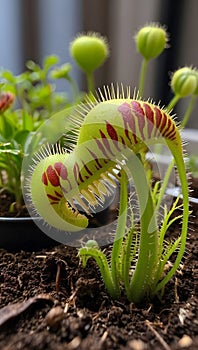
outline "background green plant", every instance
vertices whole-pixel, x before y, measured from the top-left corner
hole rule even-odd
[[[64,92],[57,92],[55,82],[59,79],[65,79],[71,84],[73,93],[74,93],[74,84],[69,74],[71,67],[69,64],[67,67],[67,75],[65,74],[65,66],[61,66],[57,68],[59,58],[53,55],[45,58],[42,67],[32,61],[28,61],[26,65],[27,69],[22,73],[16,76],[11,72],[3,69],[0,73],[1,84],[0,82],[0,94],[7,92],[12,93],[15,97],[14,105],[3,111],[0,110],[0,185],[1,191],[6,190],[14,196],[14,201],[19,208],[23,203],[23,199],[21,187],[21,169],[24,156],[27,152],[30,143],[36,132],[43,122],[49,119],[53,113],[67,107],[71,106],[72,100],[80,98],[76,89],[72,99]],[[59,76],[56,75],[57,69],[59,69]]]
[[[55,55],[45,56],[42,67],[30,59],[27,63],[25,71],[18,75],[14,75],[11,71],[4,69],[0,72],[0,95],[5,92],[12,93],[15,97],[15,102],[13,106],[1,111],[0,106],[0,192],[7,190],[13,197],[13,203],[11,207],[12,212],[14,207],[19,208],[23,203],[23,199],[21,182],[23,178],[21,174],[22,163],[25,155],[30,151],[29,145],[32,144],[30,158],[35,150],[43,143],[45,138],[49,143],[51,138],[50,134],[55,133],[58,127],[63,127],[62,119],[67,118],[69,108],[75,105],[84,99],[84,92],[79,89],[79,87],[73,79],[71,73],[72,66],[69,63],[59,64],[59,58]],[[83,36],[85,42],[80,51],[83,55],[87,55],[87,50],[91,52],[92,58],[90,62],[92,68],[88,75],[88,91],[90,92],[94,86],[94,71],[104,63],[108,53],[108,45],[101,35],[92,32],[91,37],[91,42],[88,47],[86,42],[90,40],[90,34]],[[61,79],[65,80],[71,91],[70,97],[65,91],[57,92],[57,81]],[[36,135],[37,131],[45,121],[49,121],[48,127],[48,131],[43,131],[42,135]],[[58,118],[59,123],[51,122],[50,118],[54,113],[60,111],[61,113]],[[99,62],[98,60],[98,52],[103,52]],[[76,40],[76,39],[71,42],[71,47]],[[95,51],[95,47],[100,49]],[[85,70],[81,67],[87,76]],[[78,42],[76,47],[78,50]],[[32,140],[34,140],[34,148]]]

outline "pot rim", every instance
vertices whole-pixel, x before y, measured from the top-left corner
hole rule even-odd
[[[26,221],[32,221],[40,219],[37,217],[10,217],[2,216],[1,218],[0,216],[0,221],[8,221],[12,222],[19,221],[21,222]]]

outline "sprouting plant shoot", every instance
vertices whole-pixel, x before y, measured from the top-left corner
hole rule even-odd
[[[100,98],[87,100],[86,106],[81,105],[76,112],[76,121],[83,120],[77,135],[76,145],[71,152],[65,153],[60,150],[59,154],[50,154],[42,159],[41,153],[37,156],[29,183],[29,192],[32,202],[38,213],[47,223],[61,230],[73,232],[81,230],[88,226],[90,212],[90,208],[104,201],[104,197],[108,194],[108,189],[116,177],[120,183],[120,206],[117,227],[110,262],[94,240],[78,251],[84,266],[91,256],[95,259],[100,269],[106,288],[113,297],[119,297],[122,284],[129,300],[140,303],[143,298],[153,296],[164,288],[178,268],[184,253],[188,220],[188,189],[180,134],[174,121],[166,111],[153,104],[136,99],[131,99],[129,92],[116,91],[107,87],[104,91],[104,96],[100,91]],[[181,234],[174,242],[166,243],[164,238],[169,222],[167,216],[174,221],[164,208],[164,224],[158,224],[158,202],[152,192],[151,185],[148,181],[141,157],[141,151],[153,144],[164,142],[170,150],[175,160],[181,184],[183,197],[183,220]],[[128,196],[128,182],[132,177],[138,198],[140,215],[138,223],[133,219],[134,214]],[[167,273],[167,262],[171,255],[176,252],[177,256],[170,269]],[[126,225],[130,210],[130,226]],[[78,211],[76,202],[80,208],[83,214]],[[179,204],[174,205],[178,208]]]
[[[172,75],[171,87],[175,95],[167,108],[162,108],[158,105],[142,99],[148,61],[160,55],[166,46],[168,35],[163,27],[152,24],[141,29],[136,36],[137,49],[143,56],[138,94],[132,98],[128,88],[108,86],[98,90],[97,94],[91,94],[94,86],[93,73],[107,57],[108,49],[102,39],[96,36],[81,36],[73,41],[70,48],[73,57],[87,75],[89,96],[66,118],[74,130],[67,132],[65,149],[56,143],[42,148],[33,158],[34,162],[29,169],[30,174],[27,185],[28,190],[27,197],[33,214],[42,218],[45,223],[63,234],[69,232],[71,236],[78,237],[78,232],[83,232],[86,238],[78,253],[84,267],[90,258],[95,259],[109,294],[114,298],[119,298],[121,291],[125,292],[129,301],[139,303],[144,299],[162,295],[165,287],[180,266],[185,250],[189,214],[188,195],[188,186],[181,139],[179,129],[170,112],[180,98],[190,95],[192,96],[184,118],[183,127],[187,121],[194,105],[198,89],[198,75],[196,70],[185,67]],[[110,258],[105,253],[100,246],[98,238],[87,234],[91,217],[98,206],[103,207],[106,199],[119,184],[119,209]],[[146,154],[150,147],[159,144],[164,144],[169,150],[173,158],[162,183],[153,184],[147,165]],[[178,197],[170,208],[162,204],[171,171],[174,165],[181,185],[182,199]],[[168,238],[167,234],[170,227],[178,218],[182,218],[181,233],[174,239]],[[135,206],[130,191],[132,183],[137,201]]]

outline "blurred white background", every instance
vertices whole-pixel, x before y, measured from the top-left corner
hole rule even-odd
[[[167,103],[171,96],[169,85],[170,74],[178,67],[186,65],[198,66],[198,47],[197,43],[198,25],[197,17],[198,11],[198,0],[192,0],[83,0],[1,0],[0,23],[0,67],[12,70],[16,75],[24,69],[24,64],[28,59],[32,59],[41,64],[45,55],[52,54],[59,55],[61,63],[72,62],[73,66],[72,75],[81,84],[81,73],[70,57],[68,45],[78,32],[87,31],[97,31],[106,36],[110,42],[111,55],[104,67],[98,70],[96,77],[98,86],[114,82],[121,82],[134,88],[137,84],[141,58],[135,48],[134,35],[137,30],[146,23],[157,21],[166,26],[170,36],[170,47],[157,59],[151,62],[149,66],[149,72],[144,97],[153,97],[155,101],[161,100],[162,105]],[[198,103],[189,122],[188,127],[198,128]],[[181,116],[188,99],[180,103],[176,111]]]

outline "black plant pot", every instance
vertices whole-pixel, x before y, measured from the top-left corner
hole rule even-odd
[[[29,217],[19,218],[0,217],[0,228],[1,226],[0,235],[0,249],[5,249],[14,252],[23,250],[28,251],[37,251],[45,248],[49,248],[59,244],[59,243],[48,236],[40,230],[38,226],[34,223],[33,219]]]
[[[39,222],[40,220],[34,217],[34,220],[30,217],[0,217],[0,249],[5,249],[11,252],[15,252],[23,250],[26,251],[37,251],[55,246],[61,244],[61,243],[72,246],[79,246],[81,240],[83,235],[85,234],[84,231],[75,232],[74,236],[69,234],[68,235],[63,231],[57,231],[49,230],[48,234],[46,234],[41,230],[42,226]],[[113,195],[109,204],[106,208],[95,214],[89,218],[90,223],[88,228],[92,239],[92,234],[93,230],[98,228],[102,229],[103,226],[108,224],[112,222],[116,219],[117,213],[118,197],[117,199],[118,189],[114,196]],[[98,233],[100,239],[102,242],[101,233],[101,229]],[[106,234],[104,231],[104,241],[106,241]],[[50,237],[55,237],[58,239],[56,240]],[[37,225],[35,220],[39,220]]]

